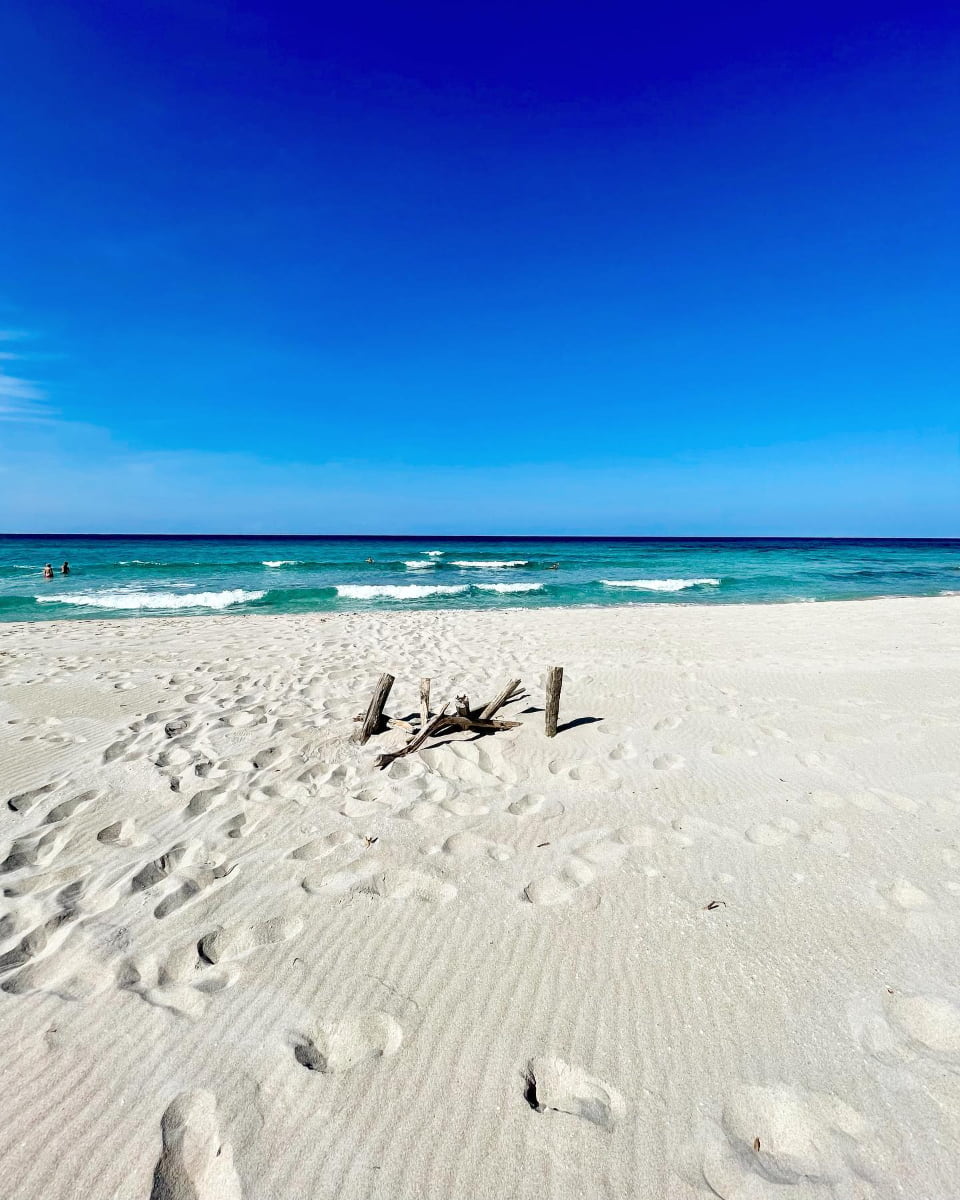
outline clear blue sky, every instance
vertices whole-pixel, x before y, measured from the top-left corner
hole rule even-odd
[[[7,1],[0,16],[0,330],[0,526],[2,530],[960,535],[960,154],[960,18],[955,5],[541,3],[227,3],[216,0]]]

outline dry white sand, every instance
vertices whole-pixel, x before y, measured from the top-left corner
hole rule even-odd
[[[0,625],[0,883],[0,1195],[6,1200],[358,1200],[574,1200],[597,1197],[752,1200],[953,1200],[960,1181],[960,598],[811,605],[214,618]],[[432,675],[435,695],[488,699],[510,675],[522,676],[538,709],[545,667],[566,667],[560,736],[546,740],[540,711],[520,715],[524,727],[475,740],[461,735],[378,773],[372,758],[400,735],[393,730],[360,749],[349,736],[381,669],[399,676],[388,711],[415,712],[419,675]]]

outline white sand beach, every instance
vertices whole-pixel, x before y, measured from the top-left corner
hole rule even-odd
[[[6,1200],[582,1200],[885,1200],[947,1200],[960,1192],[960,597],[845,603],[67,621],[0,625],[0,1046],[0,1195]],[[478,704],[519,676],[530,696],[502,712],[523,726],[481,737],[461,733],[377,771],[374,757],[407,737],[395,728],[359,747],[354,723],[382,670],[398,676],[386,711],[400,718],[418,711],[418,678],[430,675],[437,704],[464,690]],[[543,735],[543,679],[550,664],[565,667],[559,735]]]

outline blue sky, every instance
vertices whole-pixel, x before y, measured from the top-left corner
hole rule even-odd
[[[960,19],[950,5],[652,6],[629,4],[341,5],[196,2],[7,3],[0,19],[5,68],[0,74],[0,361],[0,528],[6,530],[928,535],[960,534],[958,271],[960,264]]]

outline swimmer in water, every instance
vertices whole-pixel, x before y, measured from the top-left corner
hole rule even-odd
[[[70,569],[68,561],[64,561],[61,568],[61,574],[65,576],[70,575]]]
[[[47,563],[43,569],[43,579],[53,579],[54,575],[53,569],[51,564]]]

